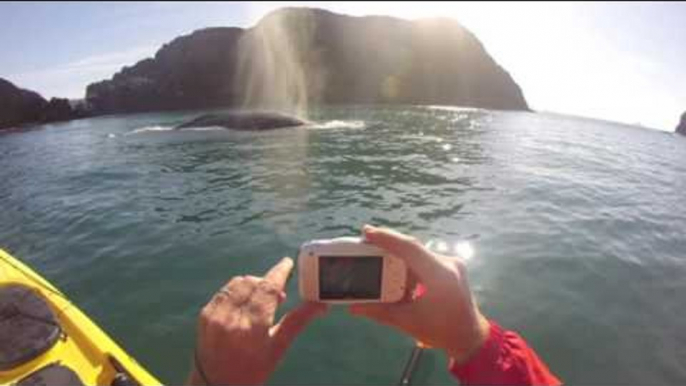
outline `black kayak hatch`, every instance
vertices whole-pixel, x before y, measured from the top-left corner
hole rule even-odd
[[[0,286],[0,371],[6,371],[17,367],[32,360],[48,350],[56,343],[61,334],[61,330],[53,312],[43,298],[29,287],[19,284],[5,284]]]

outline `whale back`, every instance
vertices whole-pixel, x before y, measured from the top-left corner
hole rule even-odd
[[[306,122],[298,118],[279,113],[267,112],[228,112],[226,113],[218,113],[204,114],[178,126],[174,129],[180,130],[189,128],[210,127],[214,126],[234,130],[258,131],[301,126],[305,124]]]

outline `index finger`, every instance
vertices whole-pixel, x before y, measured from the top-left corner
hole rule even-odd
[[[432,280],[441,269],[441,264],[431,251],[427,250],[417,239],[390,229],[374,227],[367,225],[363,229],[363,233],[366,241],[389,252],[395,256],[405,261],[408,267],[412,269],[420,280],[425,283],[430,283]]]
[[[294,264],[292,259],[288,257],[284,257],[283,259],[269,270],[264,277],[265,280],[270,282],[275,285],[275,288],[280,291],[283,291],[285,287],[291,272],[293,268]]]

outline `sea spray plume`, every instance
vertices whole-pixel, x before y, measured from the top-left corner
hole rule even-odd
[[[241,107],[250,110],[272,110],[295,115],[302,118],[307,118],[309,106],[320,101],[325,81],[325,75],[318,50],[314,49],[316,22],[311,10],[286,8],[274,12],[266,16],[240,39],[238,48],[237,83],[237,93],[242,99]]]

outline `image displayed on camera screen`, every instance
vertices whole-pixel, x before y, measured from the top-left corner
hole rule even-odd
[[[319,281],[320,299],[325,300],[360,299],[379,299],[381,296],[382,274],[383,261],[381,256],[348,257],[344,256],[319,256]]]

